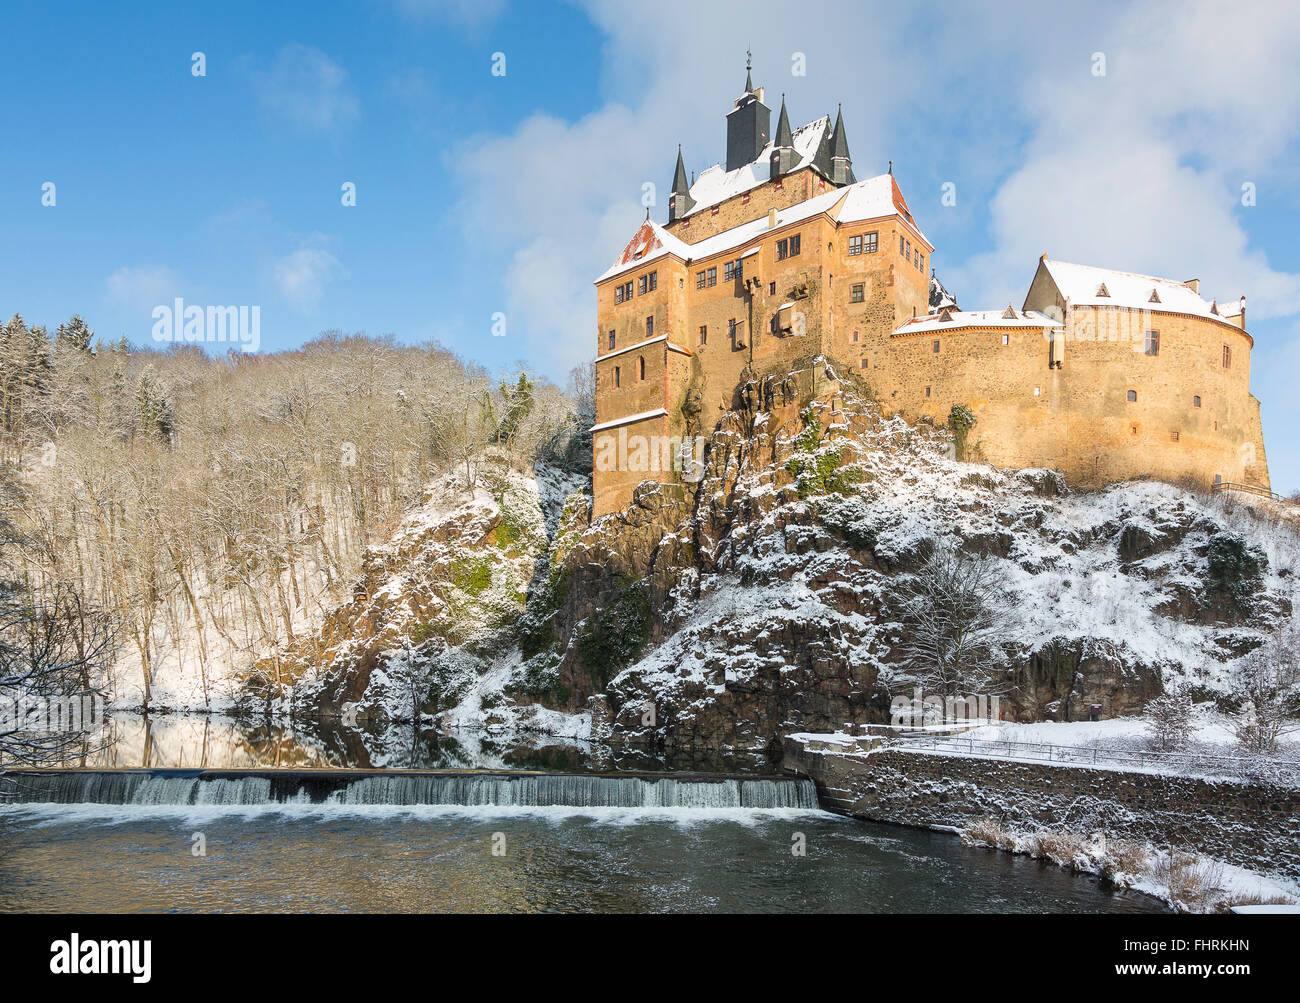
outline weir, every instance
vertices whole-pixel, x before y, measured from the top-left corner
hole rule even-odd
[[[254,805],[285,804],[605,807],[609,808],[776,809],[818,809],[816,789],[811,780],[791,777],[756,777],[697,774],[558,774],[518,771],[213,770],[151,769],[147,770],[0,770],[0,803],[148,805]]]

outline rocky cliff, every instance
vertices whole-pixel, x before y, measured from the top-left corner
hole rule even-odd
[[[1292,612],[1300,538],[1285,519],[1157,482],[1136,482],[1075,494],[1056,472],[1010,471],[956,461],[949,430],[883,413],[868,393],[817,358],[793,373],[753,379],[708,439],[703,477],[697,484],[643,484],[627,508],[594,521],[581,483],[549,470],[516,472],[500,457],[486,461],[474,487],[454,475],[431,489],[428,502],[387,545],[368,554],[363,579],[316,639],[280,667],[297,707],[329,714],[355,705],[364,716],[397,719],[425,713],[445,727],[541,731],[665,751],[777,749],[782,734],[888,720],[890,700],[914,684],[899,649],[907,621],[899,587],[938,545],[986,556],[1000,565],[1015,603],[994,656],[1004,683],[1003,711],[1022,719],[1077,719],[1097,704],[1106,717],[1133,712],[1166,687],[1190,688],[1203,698],[1222,694],[1231,665]]]

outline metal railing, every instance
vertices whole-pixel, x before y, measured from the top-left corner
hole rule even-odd
[[[1212,485],[1212,493],[1235,492],[1250,494],[1259,497],[1267,498],[1279,502],[1286,502],[1285,497],[1262,486],[1238,482],[1216,481]]]
[[[917,736],[896,738],[892,744],[910,749],[930,749],[979,757],[1024,759],[1063,764],[1134,767],[1163,773],[1263,780],[1300,787],[1300,762],[1296,761],[1190,753],[1165,753],[1092,746],[1067,746],[1006,740],[969,738],[958,736]]]

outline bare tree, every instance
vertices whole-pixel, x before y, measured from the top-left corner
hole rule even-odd
[[[995,693],[1007,689],[999,677],[997,662],[998,641],[1007,631],[1010,608],[1006,579],[998,565],[990,559],[970,556],[953,547],[938,545],[917,572],[904,579],[900,591],[904,606],[905,635],[900,648],[906,664],[922,685],[946,697]]]
[[[1277,630],[1258,648],[1239,662],[1233,677],[1233,691],[1243,702],[1234,727],[1237,742],[1246,752],[1271,756],[1277,749],[1279,739],[1285,734],[1300,729],[1300,664],[1300,634],[1294,623],[1288,623]]]
[[[0,552],[6,559],[0,567],[0,762],[47,765],[61,761],[70,749],[84,744],[86,697],[95,700],[94,707],[103,705],[99,688],[103,666],[113,652],[108,617],[85,608],[77,591],[63,582],[38,595],[25,580],[14,577],[11,554],[28,545],[4,515],[17,492],[7,469],[0,468]]]
[[[1166,694],[1149,702],[1146,707],[1146,723],[1147,743],[1152,750],[1159,752],[1175,752],[1186,748],[1190,742],[1192,731],[1192,703],[1189,696]]]

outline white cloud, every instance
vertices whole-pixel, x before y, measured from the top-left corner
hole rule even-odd
[[[319,48],[295,43],[282,47],[268,71],[255,70],[252,75],[263,107],[267,112],[301,130],[311,132],[330,132],[347,125],[358,117],[360,106],[351,86],[347,71],[331,60]]]
[[[171,305],[175,297],[183,295],[178,277],[170,268],[163,266],[123,267],[113,272],[106,281],[106,296],[109,303],[135,314],[149,316],[156,305]]]
[[[307,245],[301,247],[275,262],[272,267],[272,278],[275,285],[291,306],[305,314],[315,310],[329,282],[345,273],[341,262],[331,253],[320,245],[322,238],[317,237]]]

